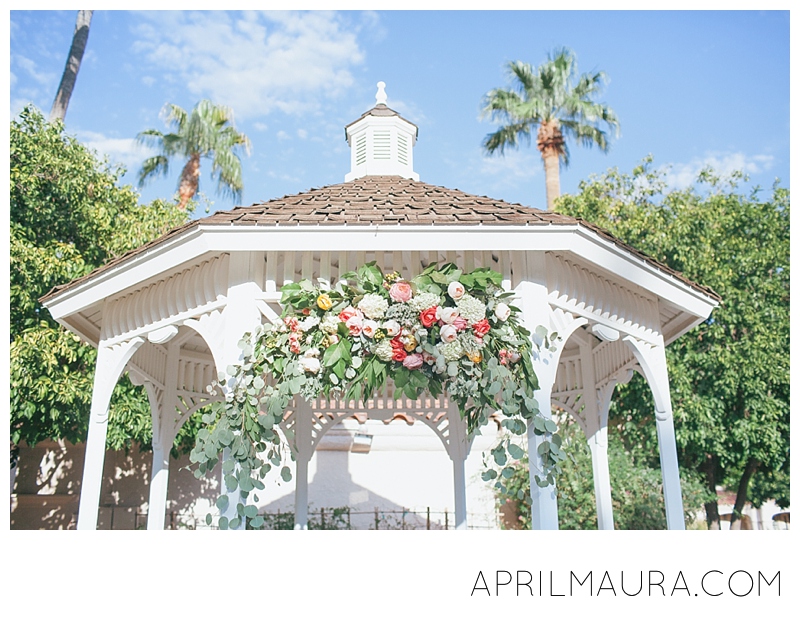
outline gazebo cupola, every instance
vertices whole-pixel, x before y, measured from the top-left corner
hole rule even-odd
[[[376,105],[358,119],[345,127],[347,141],[351,149],[351,170],[345,177],[346,182],[370,175],[394,175],[418,181],[420,176],[413,171],[413,150],[419,129],[386,105],[385,82],[379,82],[376,97]]]

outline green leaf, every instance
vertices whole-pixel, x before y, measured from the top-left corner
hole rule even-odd
[[[217,498],[215,505],[221,513],[224,513],[227,509],[229,505],[229,497],[226,495],[222,495]]]
[[[524,450],[519,446],[513,443],[509,443],[507,449],[510,456],[515,459],[521,459],[524,455]]]
[[[252,519],[256,517],[258,512],[258,508],[253,505],[249,505],[244,508],[244,515],[248,518]]]
[[[256,529],[261,528],[264,524],[264,518],[261,516],[256,516],[250,521],[250,525],[251,527]]]
[[[223,516],[221,517],[220,517],[218,522],[218,526],[220,530],[227,530],[229,527],[229,521],[227,517]]]
[[[288,482],[291,480],[292,476],[291,470],[288,466],[284,466],[281,470],[281,471],[280,475],[284,482]]]

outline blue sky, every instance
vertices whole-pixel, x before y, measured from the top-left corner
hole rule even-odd
[[[67,132],[130,170],[122,181],[136,185],[136,171],[148,152],[135,144],[136,133],[148,128],[167,129],[158,115],[167,101],[188,109],[204,97],[234,108],[237,128],[252,139],[252,154],[244,159],[244,205],[343,181],[350,165],[343,127],[373,105],[377,81],[385,81],[389,105],[419,127],[414,166],[422,181],[537,207],[545,207],[544,172],[535,145],[492,158],[481,153],[481,140],[496,126],[480,116],[481,98],[492,88],[508,85],[503,64],[516,59],[539,65],[555,46],[573,48],[581,72],[604,70],[610,79],[602,98],[620,117],[621,133],[608,154],[571,145],[571,167],[561,170],[562,193],[576,192],[579,182],[612,166],[628,172],[649,153],[657,166],[671,166],[670,183],[684,187],[705,164],[722,171],[745,170],[753,184],[769,188],[777,177],[789,187],[790,118],[789,11],[646,11],[535,11],[461,12],[440,11],[252,12],[161,12],[95,11],[87,49],[66,118]],[[76,11],[11,11],[10,16],[10,116],[31,102],[48,114],[66,60],[76,16]],[[142,188],[142,201],[173,195],[183,162],[174,161],[168,178]],[[200,187],[213,203],[211,210],[233,208],[233,201],[216,195],[205,163]]]

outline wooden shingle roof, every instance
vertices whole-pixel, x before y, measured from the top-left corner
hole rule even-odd
[[[90,273],[69,283],[56,287],[43,297],[42,302],[77,284],[198,226],[250,226],[276,228],[315,226],[376,226],[386,227],[407,225],[422,226],[526,226],[581,225],[664,272],[719,301],[719,296],[710,289],[692,282],[680,274],[621,241],[606,231],[581,219],[463,192],[395,176],[366,176],[348,182],[312,189],[305,192],[227,211],[219,211],[207,217],[192,221],[167,233],[161,237],[114,259]]]

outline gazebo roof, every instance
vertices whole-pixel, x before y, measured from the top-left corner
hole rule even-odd
[[[304,227],[379,227],[384,230],[404,226],[477,227],[522,227],[578,226],[589,230],[639,259],[717,301],[720,297],[710,288],[698,284],[618,239],[606,231],[582,219],[537,209],[396,176],[365,176],[351,181],[327,186],[245,207],[238,207],[228,211],[218,211],[210,216],[189,222],[168,232],[159,238],[113,259],[86,275],[52,289],[40,301],[46,301],[112,268],[123,264],[199,227],[262,227],[270,230]]]

